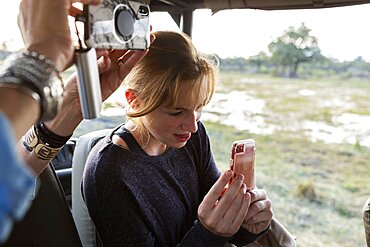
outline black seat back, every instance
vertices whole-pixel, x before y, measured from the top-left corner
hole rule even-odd
[[[38,179],[39,187],[37,194],[31,206],[22,221],[19,222],[14,225],[12,232],[6,243],[0,246],[18,247],[26,247],[31,246],[44,247],[67,247],[82,246],[80,239],[69,208],[65,199],[63,190],[60,184],[53,167],[50,163],[41,174]]]

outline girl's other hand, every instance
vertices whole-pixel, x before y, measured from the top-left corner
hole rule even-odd
[[[227,237],[233,236],[239,229],[248,212],[251,199],[251,195],[246,192],[246,187],[243,181],[243,175],[238,175],[235,179],[234,177],[226,192],[224,188],[233,175],[233,171],[228,170],[218,179],[204,198],[198,209],[198,217],[202,225],[211,232],[217,235]]]

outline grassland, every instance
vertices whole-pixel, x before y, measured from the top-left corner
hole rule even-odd
[[[227,169],[230,145],[234,139],[254,138],[258,146],[256,161],[257,182],[258,186],[266,190],[273,203],[275,217],[281,221],[297,238],[298,246],[315,247],[313,246],[347,247],[366,246],[361,215],[361,211],[363,204],[370,195],[370,153],[368,148],[357,144],[332,144],[321,141],[312,142],[309,136],[305,135],[301,129],[290,130],[289,125],[293,123],[299,125],[303,120],[320,121],[335,125],[332,120],[337,115],[348,112],[363,115],[370,115],[370,84],[363,82],[352,82],[288,80],[250,76],[247,84],[242,82],[249,76],[238,74],[223,74],[220,91],[241,90],[247,91],[250,95],[266,101],[265,107],[262,114],[267,121],[279,126],[272,134],[262,135],[240,130],[214,122],[205,122],[210,135],[216,159],[221,169]],[[351,107],[345,104],[342,109],[336,105],[326,105],[322,103],[339,97],[345,98]],[[317,93],[312,97],[301,97],[296,92],[303,90],[313,90]]]
[[[281,221],[297,238],[298,246],[365,246],[361,214],[361,208],[370,192],[369,180],[370,162],[370,153],[367,149],[357,150],[355,146],[351,145],[326,144],[321,142],[313,143],[305,138],[296,137],[294,133],[276,133],[267,137],[239,131],[232,128],[215,123],[207,122],[206,125],[209,130],[216,158],[221,169],[227,169],[230,145],[233,140],[248,137],[254,138],[258,145],[256,161],[256,174],[258,186],[266,190],[273,203],[275,217]]]

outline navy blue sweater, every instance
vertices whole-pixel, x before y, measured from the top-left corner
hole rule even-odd
[[[157,156],[149,156],[144,152],[128,130],[121,126],[97,144],[90,153],[86,166],[83,181],[83,188],[86,204],[100,236],[105,246],[198,246],[224,246],[226,240],[238,245],[243,245],[254,241],[261,235],[254,235],[242,229],[231,239],[215,235],[205,229],[197,219],[197,210],[203,198],[220,175],[213,158],[209,140],[203,124],[199,122],[197,131],[183,148],[177,149],[171,148],[161,155]],[[117,134],[125,140],[130,150],[125,149],[114,144],[111,138],[113,134]]]

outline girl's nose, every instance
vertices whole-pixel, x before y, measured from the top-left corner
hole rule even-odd
[[[189,115],[186,120],[184,124],[183,125],[183,130],[188,131],[192,133],[198,132],[197,131],[198,127],[197,122],[200,120],[201,112],[195,111],[193,113],[189,114]]]

